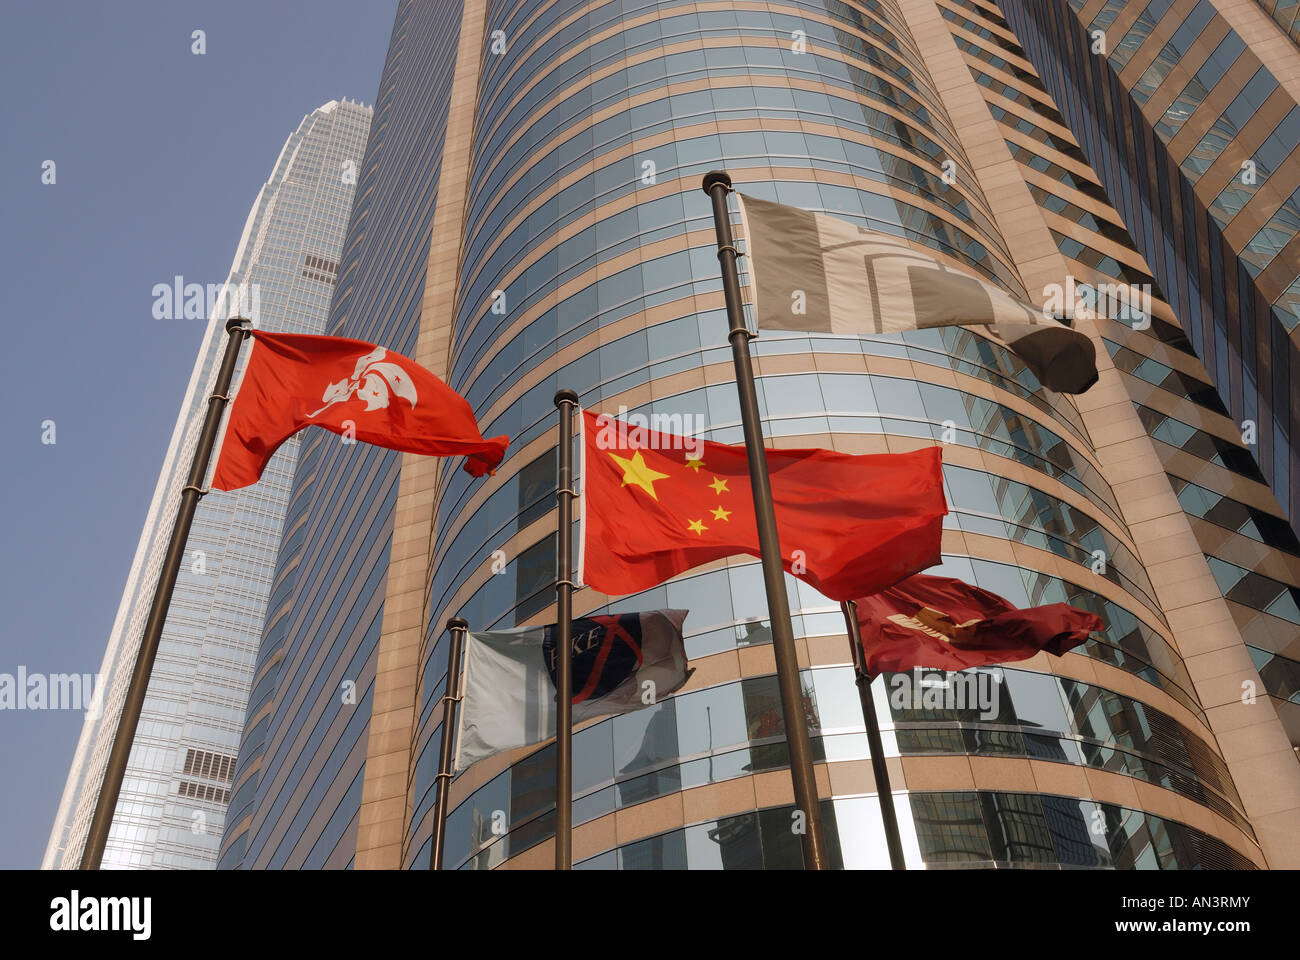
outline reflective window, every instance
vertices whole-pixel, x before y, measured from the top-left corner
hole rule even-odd
[[[1169,107],[1155,126],[1157,133],[1167,142],[1175,136],[1195,109],[1206,97],[1245,48],[1245,44],[1235,32],[1230,31]]]
[[[928,867],[951,865],[1013,866],[1027,862],[1055,862],[1083,867],[1130,869],[1255,869],[1252,863],[1222,842],[1186,825],[1115,805],[1071,798],[981,791],[975,792],[913,793],[909,795],[921,853]]]
[[[1214,556],[1206,556],[1207,560],[1217,583],[1226,599],[1251,607],[1300,626],[1300,588],[1295,587],[1243,568]]]
[[[1242,90],[1231,102],[1214,124],[1183,160],[1181,166],[1193,183],[1220,157],[1227,146],[1245,125],[1258,111],[1278,84],[1267,69],[1260,67]],[[1300,114],[1293,110],[1284,123],[1300,121]],[[1297,142],[1293,135],[1292,142]]]
[[[1180,24],[1143,74],[1133,86],[1131,94],[1138,103],[1145,104],[1171,70],[1185,57],[1196,39],[1216,15],[1214,7],[1206,0],[1200,0],[1192,10],[1182,18]]]
[[[1177,419],[1140,404],[1135,404],[1138,414],[1149,435],[1164,442],[1261,484],[1266,482],[1253,456],[1242,447],[1204,431],[1199,430]]]
[[[1112,65],[1117,73],[1121,71],[1153,30],[1156,24],[1171,6],[1173,0],[1153,0],[1144,7],[1138,18],[1125,35],[1115,47],[1109,58]]]
[[[1218,839],[1179,822],[1111,804],[1058,796],[987,791],[910,793],[901,817],[914,824],[914,835],[926,868],[1057,865],[1100,869],[1255,869],[1253,863]],[[797,869],[802,866],[801,850],[789,827],[792,807],[779,807],[728,817],[647,838],[574,865],[578,869]],[[883,836],[870,817],[878,814],[867,801],[856,798],[837,799],[821,803],[831,869],[885,868],[889,863],[882,854]]]
[[[937,671],[884,675],[875,682],[882,718],[902,754],[964,754],[1015,756],[1097,767],[1160,785],[1214,809],[1250,833],[1225,764],[1204,742],[1163,712],[1095,685],[1015,668],[997,667],[950,674]],[[775,675],[748,678],[674,697],[652,708],[600,721],[575,734],[575,822],[581,823],[612,811],[684,789],[787,766],[784,726]],[[492,865],[552,835],[554,745],[546,745],[513,766],[457,806],[449,820],[449,854],[454,823],[457,864],[474,853],[476,863]],[[861,708],[850,667],[826,667],[800,673],[815,759],[858,759],[866,756]],[[1052,860],[1026,800],[992,808],[1001,832],[993,834],[990,855],[973,859]],[[496,811],[496,829],[476,826],[489,810]],[[509,845],[509,854],[487,852],[486,847]]]

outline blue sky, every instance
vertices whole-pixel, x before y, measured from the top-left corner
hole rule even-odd
[[[286,138],[306,113],[332,98],[374,103],[396,0],[131,0],[111,3],[47,1],[37,4],[6,4],[0,19],[0,286],[7,373],[0,410],[0,564],[0,673],[97,673],[155,481],[200,340],[203,321],[152,319],[152,287],[177,275],[202,283],[224,282],[247,213]],[[0,868],[38,867],[83,720],[79,711],[0,711]],[[193,30],[205,31],[206,54],[191,53]],[[55,421],[55,444],[42,444],[42,422]],[[42,184],[43,163],[54,160],[55,184]]]

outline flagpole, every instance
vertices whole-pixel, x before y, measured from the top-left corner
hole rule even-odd
[[[803,699],[768,470],[748,342],[752,335],[745,325],[727,195],[731,190],[731,178],[725,171],[715,170],[703,176],[702,190],[711,197],[729,326],[728,336],[732,349],[756,518],[763,574],[788,748],[795,805],[804,818],[801,840],[805,869],[825,870],[828,860]]]
[[[556,594],[557,600],[556,644],[558,657],[556,676],[557,707],[556,765],[555,870],[570,870],[572,863],[572,665],[571,623],[572,609],[572,517],[574,492],[572,488],[572,420],[580,399],[573,390],[563,389],[555,393],[554,402],[559,411],[559,424],[557,468],[557,499],[558,509]]]
[[[434,833],[430,861],[430,870],[442,870],[445,845],[445,831],[448,811],[447,807],[452,773],[454,738],[453,720],[456,703],[461,700],[461,657],[469,624],[462,618],[454,618],[447,621],[446,628],[449,632],[451,645],[446,688],[442,701],[443,711],[438,773],[436,780]]]
[[[852,662],[867,734],[870,755],[892,869],[905,871],[906,867],[898,823],[882,741],[871,688],[871,679],[868,675],[855,602],[847,601],[840,604],[845,619],[852,656]]]
[[[201,489],[225,406],[231,401],[228,395],[243,340],[248,331],[244,317],[227,319],[225,327],[228,337],[225,352],[208,406],[186,484],[183,490],[171,537],[157,583],[132,674],[86,839],[80,866],[84,870],[96,870],[100,867],[156,656],[198,501],[206,491]]]

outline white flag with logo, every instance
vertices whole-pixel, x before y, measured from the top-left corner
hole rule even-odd
[[[1087,335],[1016,299],[994,285],[954,269],[895,236],[859,227],[843,219],[738,194],[757,324],[760,329],[851,334],[879,334],[951,325],[980,326],[1021,358],[1047,389],[1075,394],[1084,392],[1098,379],[1095,345]]]
[[[557,718],[555,680],[555,624],[466,634],[463,697],[459,714],[455,769],[460,770],[502,751],[541,742],[555,736]],[[646,708],[682,688],[690,674],[681,637],[686,610],[662,610],[573,619],[572,628],[573,722]]]

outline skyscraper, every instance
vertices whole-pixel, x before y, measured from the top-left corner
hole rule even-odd
[[[1300,379],[1300,349],[1295,331],[1300,324],[1300,142],[1300,81],[1296,77],[1297,44],[1287,33],[1294,7],[1251,0],[1156,0],[1134,3],[1117,0],[1006,0],[1006,15],[1098,172],[1101,181],[1180,318],[1186,334],[1236,423],[1256,425],[1249,449],[1294,526],[1300,518],[1300,452],[1295,444],[1300,412],[1295,400]]]
[[[256,677],[220,865],[426,867],[451,616],[483,629],[554,620],[556,389],[574,388],[589,409],[703,416],[708,440],[741,440],[710,206],[699,185],[706,170],[727,168],[740,190],[895,234],[1035,304],[1071,284],[1149,287],[1150,310],[1077,321],[1098,343],[1100,383],[1078,398],[1050,393],[1008,351],[975,331],[955,328],[885,338],[765,333],[752,344],[768,443],[884,453],[942,442],[949,504],[941,569],[1025,606],[1063,600],[1101,615],[1107,627],[1076,652],[988,671],[989,702],[974,706],[911,694],[915,677],[881,678],[876,697],[910,862],[916,866],[1258,867],[1299,865],[1300,771],[1278,711],[1291,706],[1289,609],[1300,569],[1294,534],[1220,393],[1180,312],[1177,269],[1161,274],[1096,164],[1086,130],[1076,131],[998,6],[988,0],[774,0],[767,2],[468,0],[463,4],[400,3],[330,328],[403,349],[469,397],[485,434],[510,433],[512,445],[495,477],[473,481],[449,462],[347,447],[324,434],[305,441]],[[579,867],[782,867],[801,863],[760,572],[741,556],[624,599],[577,591],[574,614],[686,607],[687,650],[697,671],[683,691],[645,711],[587,724],[574,735],[574,858]],[[804,584],[788,582],[833,862],[850,867],[888,863],[840,610]],[[513,751],[476,764],[452,783],[446,863],[450,869],[551,864],[553,747]],[[1267,596],[1252,577],[1267,575],[1282,592]]]
[[[1154,349],[1108,344],[1119,366],[1129,370],[1134,403],[1191,523],[1191,529],[1293,745],[1300,745],[1300,549],[1297,539],[1300,455],[1294,440],[1300,425],[1300,345],[1300,105],[1297,46],[1258,9],[1263,6],[1285,28],[1293,11],[1281,4],[1242,2],[1063,3],[1006,1],[1006,28],[1016,30],[1095,167],[1123,222],[1137,225],[1130,237],[1179,320],[1179,330]]]
[[[103,860],[104,867],[211,868],[215,863],[283,519],[300,446],[296,437],[279,450],[259,484],[233,493],[217,493],[200,501],[146,699]],[[287,139],[246,220],[222,298],[212,312],[165,457],[101,669],[104,710],[85,722],[44,859],[46,869],[78,865],[173,522],[225,343],[224,322],[238,300],[259,329],[320,334],[325,324],[372,109],[350,101],[330,101],[307,115]],[[154,290],[178,312],[187,285],[177,277],[174,297],[164,283]]]

